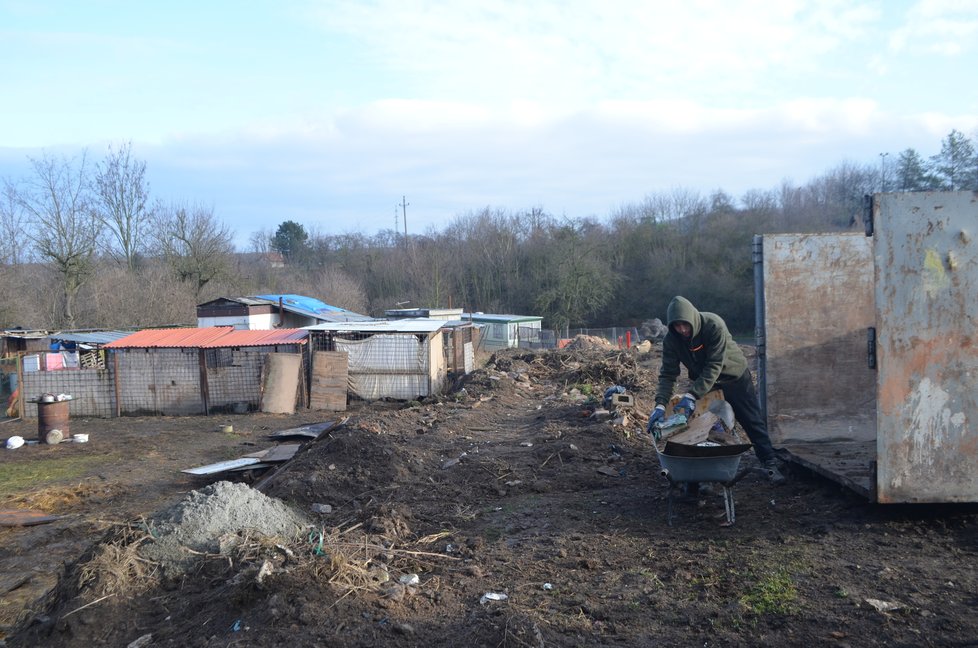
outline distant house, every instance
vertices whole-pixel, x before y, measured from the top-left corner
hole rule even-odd
[[[313,298],[290,294],[270,294],[251,297],[221,298],[197,305],[197,319],[198,327],[229,326],[242,330],[265,330],[279,328],[301,328],[321,323],[342,322],[369,321],[374,318],[333,306]]]
[[[541,338],[542,316],[528,316],[508,314],[489,314],[481,313],[463,314],[463,319],[468,320],[481,327],[482,331],[480,338],[482,348],[488,350],[516,347],[534,347],[539,345]]]

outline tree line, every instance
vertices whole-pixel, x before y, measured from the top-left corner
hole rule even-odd
[[[649,195],[640,202],[619,207],[603,219],[557,217],[538,207],[514,211],[488,207],[457,216],[444,227],[409,237],[389,229],[373,234],[324,234],[291,220],[251,236],[248,250],[235,250],[232,229],[217,216],[214,207],[198,202],[167,203],[151,197],[145,162],[134,156],[130,143],[113,149],[93,164],[86,151],[73,159],[45,154],[30,160],[31,173],[23,179],[3,178],[0,206],[0,328],[117,328],[193,324],[196,304],[218,297],[283,292],[304,294],[350,310],[378,316],[398,304],[414,307],[460,307],[475,311],[542,315],[548,328],[636,325],[652,317],[663,317],[670,297],[682,293],[703,309],[721,313],[735,331],[750,332],[753,327],[752,236],[757,233],[835,231],[861,227],[863,195],[877,191],[978,190],[978,157],[973,141],[955,129],[941,141],[940,152],[927,159],[911,147],[898,154],[888,170],[883,153],[879,164],[844,162],[799,186],[786,180],[772,190],[750,190],[737,199],[720,189],[707,194],[681,188]]]

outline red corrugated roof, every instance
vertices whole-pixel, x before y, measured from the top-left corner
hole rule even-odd
[[[204,328],[146,329],[132,334],[105,345],[105,348],[204,348],[254,346],[266,346],[280,344],[304,344],[309,331],[302,329],[242,330],[236,330],[231,327],[207,327]]]

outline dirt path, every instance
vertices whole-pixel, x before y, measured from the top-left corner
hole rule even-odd
[[[587,391],[622,383],[636,396],[638,411],[649,407],[657,359],[612,352],[502,355],[467,380],[464,391],[422,405],[353,403],[348,423],[309,445],[262,486],[265,493],[288,502],[315,522],[314,534],[273,545],[250,540],[228,554],[201,558],[199,570],[175,582],[160,582],[101,600],[95,587],[74,588],[78,568],[70,568],[53,606],[32,615],[7,645],[122,646],[150,634],[152,646],[316,646],[533,646],[972,645],[978,634],[978,512],[973,506],[881,507],[870,505],[838,486],[796,469],[787,486],[775,487],[752,473],[736,486],[737,523],[722,529],[723,503],[716,495],[676,505],[674,525],[667,524],[667,485],[639,422],[624,426],[587,417]],[[136,484],[150,472],[171,473],[156,495],[119,511],[131,517],[148,505],[173,501],[194,484],[171,474],[190,458],[158,449],[182,438],[192,445],[203,433],[175,425],[153,441],[161,455],[132,465],[143,428],[161,427],[155,418],[130,422],[133,451],[105,481]],[[188,453],[203,460],[219,460],[261,443],[262,427],[289,427],[313,421],[309,416],[264,420],[236,416],[235,425],[253,425],[240,439],[209,432],[207,445]],[[46,532],[51,545],[80,533],[69,524]]]

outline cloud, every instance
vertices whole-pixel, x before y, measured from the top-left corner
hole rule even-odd
[[[975,42],[978,37],[978,0],[921,0],[909,8],[905,15],[903,23],[889,35],[889,50],[894,53],[925,51],[949,57],[959,56],[975,49]]]

